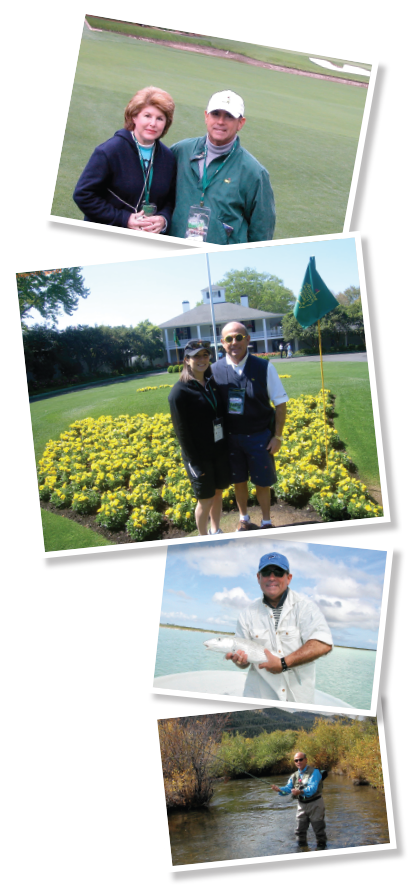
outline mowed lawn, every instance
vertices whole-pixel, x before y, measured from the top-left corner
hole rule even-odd
[[[73,189],[94,148],[123,126],[123,112],[128,101],[137,90],[151,83],[171,92],[176,104],[175,120],[164,141],[169,146],[180,139],[205,134],[204,111],[211,93],[229,87],[243,96],[247,121],[240,135],[242,145],[258,158],[269,171],[274,192],[277,211],[275,238],[298,237],[342,231],[367,92],[365,88],[268,70],[229,60],[141,42],[122,35],[90,32],[85,26],[78,62],[52,210],[53,215],[79,219],[83,216],[72,200]]]
[[[123,414],[134,415],[140,413],[151,415],[158,413],[168,413],[168,388],[142,393],[136,392],[139,387],[173,384],[178,377],[167,373],[150,376],[145,380],[133,380],[61,395],[31,403],[31,410],[36,459],[40,458],[49,439],[55,439],[75,421],[87,417],[97,418],[102,415],[117,416]],[[335,426],[351,457],[357,466],[361,479],[368,484],[379,484],[379,474],[367,363],[353,362],[328,362],[324,367],[325,385],[336,397],[336,411]],[[291,397],[297,397],[301,394],[317,394],[321,388],[320,367],[318,363],[305,362],[289,364],[284,360],[274,362],[279,374],[291,373],[291,378],[283,380],[284,387]]]

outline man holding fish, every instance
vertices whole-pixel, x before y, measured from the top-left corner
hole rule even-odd
[[[235,639],[229,639],[226,656],[242,669],[250,668],[244,688],[244,696],[307,703],[314,703],[315,679],[315,660],[333,650],[333,642],[329,627],[318,606],[306,597],[290,589],[289,585],[292,578],[287,557],[277,552],[271,552],[260,559],[257,577],[263,595],[242,612],[238,619]]]

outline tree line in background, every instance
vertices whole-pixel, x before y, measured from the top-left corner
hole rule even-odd
[[[247,266],[244,270],[231,270],[216,284],[216,288],[225,287],[225,301],[240,304],[240,295],[247,295],[250,308],[282,315],[283,338],[287,342],[298,340],[300,353],[318,351],[318,339],[317,324],[303,330],[293,313],[296,298],[292,290],[284,286],[284,281],[275,275],[258,272]],[[335,296],[340,305],[322,319],[320,323],[322,334],[330,334],[330,346],[326,350],[345,350],[348,346],[351,338],[360,337],[360,347],[365,348],[364,322],[359,287],[351,286]]]
[[[34,392],[43,388],[77,384],[108,376],[125,375],[132,373],[137,373],[155,359],[165,355],[159,328],[145,320],[134,327],[88,326],[71,326],[62,331],[42,325],[34,325],[23,330],[23,340],[29,391]]]
[[[55,327],[61,314],[72,316],[78,307],[80,299],[86,299],[89,294],[79,267],[17,273],[16,277],[29,391],[33,393],[50,388],[58,388],[106,377],[139,372],[159,357],[165,366],[165,353],[160,329],[147,320],[141,322],[134,327],[97,325],[93,327],[84,325],[70,326],[60,331]],[[247,267],[243,270],[229,270],[216,286],[225,288],[226,302],[240,303],[240,295],[248,295],[249,307],[282,315],[283,338],[287,342],[298,340],[300,354],[318,352],[317,325],[303,329],[294,316],[295,295],[277,276]],[[364,324],[359,288],[352,286],[336,296],[340,306],[326,315],[320,322],[322,333],[330,335],[325,344],[325,351],[338,351],[358,347],[365,348]],[[33,309],[39,312],[45,323],[29,325]],[[354,345],[354,337],[358,338],[358,346]]]
[[[276,730],[270,733],[263,730],[251,738],[237,732],[232,733],[228,731],[229,713],[213,715],[159,720],[159,734],[167,809],[200,807],[208,804],[213,794],[215,781],[220,778],[233,779],[252,775],[270,777],[277,774],[289,774],[296,769],[292,759],[296,749],[303,749],[311,765],[345,775],[358,783],[366,783],[383,792],[383,779],[377,720],[369,717],[362,720],[333,717],[317,717],[312,726],[291,730]]]

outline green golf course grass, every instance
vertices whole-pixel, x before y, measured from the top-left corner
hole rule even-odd
[[[186,45],[208,47],[241,54],[266,63],[293,68],[303,71],[317,73],[330,73],[311,62],[310,55],[316,57],[316,53],[305,54],[294,51],[284,50],[274,47],[246,43],[218,37],[190,35],[152,27],[145,26],[88,15],[86,18],[92,28],[131,36],[163,41]],[[341,67],[346,64],[364,68],[368,73],[371,69],[371,65],[322,55],[323,59]],[[344,72],[330,71],[333,76],[341,76],[346,79],[363,82],[369,81],[366,76],[352,73],[348,74]]]
[[[107,540],[101,535],[69,519],[46,510],[42,509],[41,514],[45,546],[47,552],[89,548],[99,546],[111,546],[115,544]]]
[[[240,135],[241,142],[269,171],[277,209],[275,238],[300,237],[341,231],[343,227],[367,91],[363,88],[268,70],[227,59],[193,53],[151,43],[138,42],[124,35],[92,32],[84,28],[52,209],[54,215],[77,219],[84,218],[72,200],[74,187],[94,148],[123,127],[123,112],[128,101],[137,90],[151,83],[170,92],[176,103],[175,120],[164,141],[168,146],[181,139],[205,134],[204,111],[211,93],[229,87],[244,97],[247,121]]]

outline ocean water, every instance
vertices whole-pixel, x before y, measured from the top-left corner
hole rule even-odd
[[[362,649],[335,647],[332,653],[318,660],[316,664],[316,688],[340,698],[356,708],[369,709],[371,704],[371,698],[376,657],[376,652]],[[237,670],[236,666],[225,658],[223,654],[209,651],[204,647],[204,641],[219,633],[209,631],[208,633],[194,630],[180,630],[160,626],[157,650],[155,673],[155,678],[174,673],[207,670]]]

